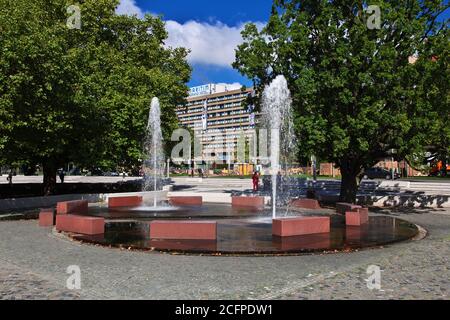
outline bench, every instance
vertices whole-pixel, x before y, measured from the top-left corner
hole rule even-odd
[[[362,206],[354,204],[348,203],[338,203],[340,202],[336,203],[336,211],[339,213],[344,215],[346,212],[350,211],[354,211],[357,209],[362,208]]]
[[[261,196],[253,196],[249,197],[241,196],[233,196],[232,199],[232,206],[235,207],[247,207],[260,208],[264,208],[265,204],[265,198]]]
[[[127,196],[125,197],[109,197],[108,200],[108,206],[109,208],[128,207],[133,207],[138,206],[142,204],[143,198],[142,196]]]
[[[312,234],[329,233],[330,231],[330,224],[331,222],[329,217],[295,217],[293,218],[283,218],[273,219],[272,230],[272,234],[280,237],[295,236]]]
[[[42,227],[47,227],[54,226],[55,224],[55,219],[56,215],[55,213],[55,209],[51,208],[47,208],[49,209],[41,209],[39,215],[39,226]]]
[[[163,239],[167,240],[171,239],[186,240],[217,240],[217,222],[213,221],[165,221],[159,220],[161,221],[152,221],[150,224],[150,239]]]
[[[345,217],[346,225],[351,226],[359,226],[368,223],[369,220],[368,215],[368,209],[366,208],[359,208],[355,210],[357,211],[348,211],[345,213]]]
[[[169,203],[172,205],[190,205],[194,206],[201,205],[203,204],[203,200],[202,196],[171,196],[173,197],[169,197]]]
[[[56,215],[56,231],[62,231],[82,234],[89,235],[93,235],[104,234],[105,224],[105,219],[98,217],[81,216],[75,215]]]
[[[73,201],[59,202],[57,204],[57,214],[84,214],[88,212],[88,201],[86,200],[77,200]]]
[[[319,209],[321,208],[319,203],[318,200],[314,199],[308,199],[304,198],[306,199],[300,199],[292,200],[291,205],[292,206],[299,208],[312,209]]]

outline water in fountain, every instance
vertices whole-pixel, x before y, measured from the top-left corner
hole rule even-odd
[[[288,159],[292,156],[295,140],[293,129],[293,123],[291,107],[292,101],[285,77],[281,75],[275,78],[264,90],[262,102],[262,122],[263,128],[268,129],[270,136],[270,157],[272,181],[272,214],[274,219],[276,215],[277,191],[281,189],[279,185],[281,182],[281,172],[280,159],[285,163],[285,174],[287,174],[287,165]]]
[[[159,101],[156,97],[151,100],[151,105],[144,143],[145,159],[143,165],[144,176],[143,191],[155,191],[160,190],[162,180],[164,173],[164,163],[163,142],[160,116],[161,114]],[[157,197],[155,193],[153,206],[157,208]]]

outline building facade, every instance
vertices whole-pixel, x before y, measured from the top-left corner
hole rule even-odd
[[[178,106],[176,111],[178,119],[181,125],[192,129],[201,147],[201,160],[210,163],[236,163],[237,156],[236,152],[238,144],[242,143],[243,136],[247,142],[254,137],[257,120],[257,114],[253,112],[253,108],[245,106],[243,103],[253,91],[251,88],[245,89],[240,89],[230,88],[225,85],[208,84],[203,86],[191,88],[189,96],[185,105]],[[199,159],[193,159],[198,162]]]

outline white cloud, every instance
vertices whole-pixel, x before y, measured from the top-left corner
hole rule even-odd
[[[218,86],[222,86],[226,87],[227,91],[231,91],[241,89],[243,85],[237,82],[236,82],[234,83],[229,84],[227,83],[219,83],[215,84]]]
[[[188,21],[182,24],[176,21],[168,20],[166,26],[169,36],[166,42],[166,46],[175,47],[184,47],[191,50],[188,59],[191,64],[200,64],[231,68],[231,64],[235,59],[235,48],[244,41],[240,34],[246,24],[242,23],[236,26],[229,26],[220,22],[206,22]],[[142,9],[138,7],[135,0],[121,0],[119,5],[116,10],[116,14],[127,15],[135,15],[142,19],[146,13]],[[258,22],[256,24],[259,29],[265,24]]]
[[[121,0],[119,5],[116,9],[116,13],[120,15],[135,15],[140,18],[143,18],[145,14],[144,13],[142,9],[137,6],[135,0]]]
[[[191,50],[188,60],[192,63],[220,66],[221,67],[231,67],[231,63],[235,60],[235,50],[239,44],[243,42],[241,34],[244,24],[233,27],[228,26],[220,22],[214,24],[189,21],[183,24],[170,20],[166,22],[166,27],[170,37],[166,40],[166,45],[172,47],[184,47]],[[258,27],[263,24],[257,23]]]

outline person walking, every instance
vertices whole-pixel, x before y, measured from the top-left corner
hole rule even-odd
[[[61,183],[64,183],[65,173],[63,169],[62,168],[59,172],[59,177],[61,181]]]
[[[255,170],[252,176],[253,187],[253,191],[256,192],[258,191],[259,183],[259,173],[256,171]]]
[[[11,185],[12,185],[13,174],[13,170],[11,169],[8,174],[7,179],[7,180],[10,186]]]

